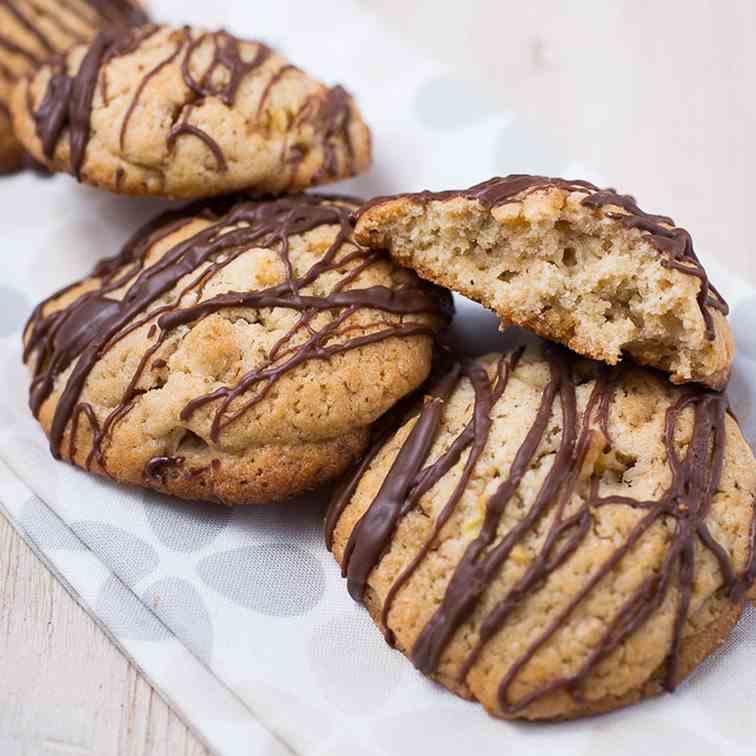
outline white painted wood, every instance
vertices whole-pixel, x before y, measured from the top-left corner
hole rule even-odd
[[[187,729],[97,625],[52,576],[2,515],[0,515],[0,755],[14,756],[206,756],[209,752]]]
[[[664,0],[587,0],[571,3],[543,0],[516,3],[493,0],[438,1],[362,0],[408,40],[461,70],[488,81],[503,107],[522,114],[566,155],[590,165],[619,187],[633,191],[649,209],[670,213],[693,232],[698,244],[756,283],[756,256],[750,254],[750,216],[746,181],[756,173],[756,151],[751,146],[751,135],[756,133],[756,45],[749,44],[756,22],[756,5],[750,0]],[[0,515],[0,753],[4,756],[204,756],[208,753],[95,624],[56,581]]]

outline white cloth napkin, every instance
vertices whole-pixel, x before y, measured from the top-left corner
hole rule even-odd
[[[10,518],[55,573],[203,739],[220,755],[295,754],[345,756],[481,753],[595,756],[682,751],[688,756],[754,753],[753,702],[756,698],[756,619],[749,609],[730,642],[676,693],[606,717],[555,726],[513,724],[491,720],[480,707],[460,700],[423,678],[402,656],[387,647],[365,611],[352,602],[320,535],[323,502],[312,499],[281,507],[229,510],[206,504],[189,504],[97,479],[49,457],[46,440],[26,407],[28,376],[20,361],[20,329],[34,302],[89,270],[99,257],[112,254],[140,223],[156,214],[164,203],[116,197],[79,186],[65,176],[47,180],[25,174],[0,181],[3,247],[0,316],[0,502]],[[584,167],[556,158],[515,115],[503,111],[480,83],[465,81],[399,42],[371,15],[350,2],[324,4],[301,0],[280,0],[274,3],[219,2],[204,4],[152,0],[156,15],[171,22],[224,26],[243,36],[262,38],[322,80],[344,83],[355,94],[374,133],[376,165],[369,175],[338,187],[365,196],[403,190],[461,187],[495,175],[521,171],[595,179]],[[756,437],[756,291],[707,260],[711,275],[731,304],[740,353],[730,389],[732,402],[752,445]],[[457,328],[471,339],[496,341],[495,319],[462,302]]]

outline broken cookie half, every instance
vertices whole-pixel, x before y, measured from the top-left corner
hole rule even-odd
[[[625,353],[641,363],[666,371],[674,383],[696,381],[718,390],[726,384],[734,354],[734,342],[727,319],[728,309],[696,256],[690,234],[667,217],[643,212],[632,197],[599,188],[587,182],[526,175],[512,175],[490,180],[466,190],[407,194],[376,199],[361,210],[356,225],[356,239],[370,247],[387,249],[397,262],[418,272],[424,278],[454,290],[497,312],[504,324],[515,323],[592,358],[616,365]]]

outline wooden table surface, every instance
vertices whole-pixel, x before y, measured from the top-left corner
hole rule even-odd
[[[465,74],[486,80],[503,107],[521,114],[564,154],[593,167],[620,189],[634,193],[644,207],[670,214],[691,230],[698,244],[756,285],[756,263],[751,252],[747,183],[756,172],[756,153],[749,144],[756,129],[756,99],[752,96],[756,66],[756,49],[750,38],[756,25],[756,4],[750,0],[704,1],[599,0],[576,3],[530,0],[521,7],[490,0],[455,3],[362,0],[411,43],[419,45]],[[4,518],[0,516],[0,753],[4,756],[72,755],[197,756],[209,753],[45,568]]]

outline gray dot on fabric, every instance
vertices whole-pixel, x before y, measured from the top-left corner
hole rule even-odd
[[[751,297],[738,303],[735,308],[730,319],[732,328],[737,346],[738,352],[750,357],[756,359],[756,329],[752,326],[756,321],[756,297]]]
[[[493,174],[504,175],[512,173],[528,173],[537,175],[556,176],[561,174],[563,163],[557,152],[537,128],[523,120],[517,119],[500,130],[495,140]]]
[[[5,336],[20,330],[23,326],[29,316],[31,309],[27,298],[21,291],[4,286],[0,286],[0,336]]]
[[[154,548],[139,538],[119,528],[103,523],[91,521],[72,522],[71,528],[87,546],[102,559],[121,580],[129,586],[132,586],[154,571],[158,565],[159,558]]]
[[[170,637],[170,633],[167,629],[158,619],[121,581],[114,577],[110,577],[101,589],[96,599],[95,610],[97,616],[113,633],[118,639],[157,641]]]
[[[234,533],[250,541],[273,540],[281,533],[286,533],[287,537],[292,543],[309,547],[319,547],[322,543],[322,524],[328,496],[332,491],[313,493],[273,506],[245,507],[237,507],[233,513]]]
[[[407,662],[399,653],[390,649],[365,610],[356,608],[334,618],[314,631],[309,643],[309,655],[314,674],[327,699],[346,713],[373,712],[387,702],[397,687],[405,671]],[[353,690],[343,684],[344,679],[360,680],[360,696],[354,696]]]
[[[320,562],[313,554],[293,544],[275,543],[266,543],[223,552],[206,557],[197,566],[198,573],[203,581],[228,599],[257,612],[273,616],[291,616],[304,614],[312,609],[322,598],[325,586],[324,570]]]
[[[440,131],[452,131],[459,128],[476,124],[501,111],[494,98],[486,94],[476,82],[462,79],[447,75],[441,75],[424,82],[417,90],[414,103],[414,112],[420,122],[428,128]]]
[[[46,549],[56,549],[81,550],[85,548],[81,541],[61,519],[51,511],[47,505],[36,496],[31,496],[23,505],[19,515],[19,520],[24,529],[39,548]]]
[[[175,551],[188,552],[199,550],[211,543],[226,527],[232,516],[231,508],[205,502],[194,502],[178,500],[155,492],[145,491],[143,497],[146,517],[156,535],[164,545]]]
[[[142,599],[174,634],[181,641],[196,655],[207,662],[211,657],[213,642],[213,628],[210,616],[199,593],[191,583],[178,577],[169,577],[158,581],[147,588],[142,595]]]

